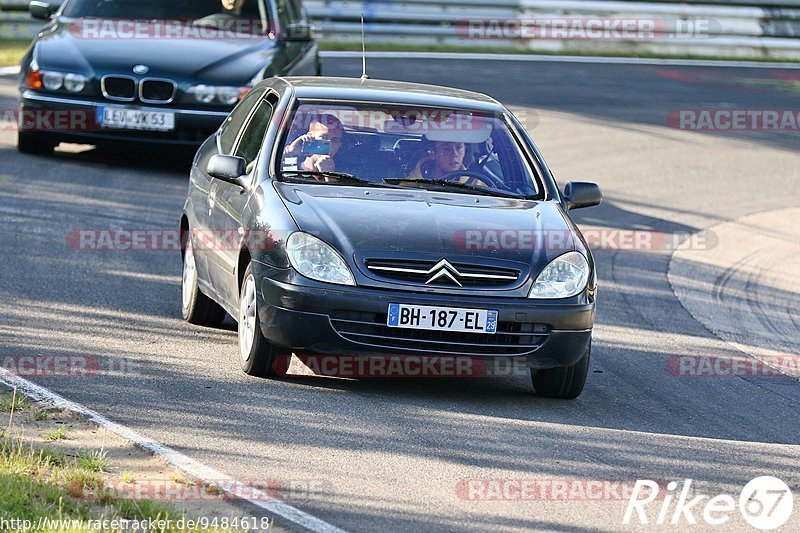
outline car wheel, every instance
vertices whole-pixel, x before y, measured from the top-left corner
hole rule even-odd
[[[591,341],[589,346],[581,359],[573,365],[568,367],[542,370],[531,370],[532,383],[537,394],[544,397],[562,399],[575,399],[580,395],[584,387],[588,373],[591,350]]]
[[[240,362],[243,371],[249,375],[259,377],[271,377],[276,375],[275,363],[279,355],[277,351],[262,334],[258,310],[257,287],[251,264],[245,272],[240,293],[240,299],[238,317],[238,331]]]
[[[218,326],[225,319],[226,311],[218,304],[199,290],[196,264],[191,239],[187,234],[184,256],[182,282],[182,314],[184,319],[190,323],[205,326]]]
[[[47,155],[51,153],[58,143],[44,139],[39,135],[35,133],[19,131],[18,134],[17,148],[20,153],[36,155]]]

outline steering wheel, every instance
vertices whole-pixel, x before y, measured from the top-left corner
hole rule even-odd
[[[192,25],[205,27],[209,26],[214,27],[219,27],[221,23],[229,23],[238,18],[237,16],[229,13],[215,13],[192,21]]]
[[[500,189],[504,188],[502,183],[498,182],[495,178],[482,173],[470,170],[456,170],[458,171],[451,172],[441,177],[440,179],[450,181],[461,177],[466,176],[479,180],[493,188]]]

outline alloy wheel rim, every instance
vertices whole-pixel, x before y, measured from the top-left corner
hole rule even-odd
[[[191,242],[192,241],[188,241],[185,252],[182,281],[182,301],[184,309],[188,309],[190,302],[195,282],[196,274],[196,267]]]
[[[245,281],[240,302],[238,331],[239,335],[240,355],[243,361],[249,360],[256,333],[256,304],[255,281],[251,274]]]

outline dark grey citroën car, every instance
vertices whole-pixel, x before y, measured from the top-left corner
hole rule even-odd
[[[593,256],[568,210],[600,204],[602,197],[597,184],[569,182],[561,192],[528,133],[513,114],[489,96],[450,88],[384,81],[335,78],[291,77],[266,80],[255,86],[216,133],[203,144],[195,157],[181,224],[183,259],[182,316],[191,323],[215,326],[229,313],[238,321],[239,351],[243,371],[263,378],[283,372],[288,355],[350,359],[447,357],[487,363],[510,359],[530,374],[538,395],[573,399],[582,392],[589,367],[597,285]]]

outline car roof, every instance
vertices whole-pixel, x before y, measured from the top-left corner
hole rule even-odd
[[[319,77],[283,77],[282,80],[292,87],[298,99],[315,99],[395,103],[440,107],[461,108],[499,113],[503,112],[503,106],[493,98],[481,93],[446,87],[394,81],[353,78]]]

